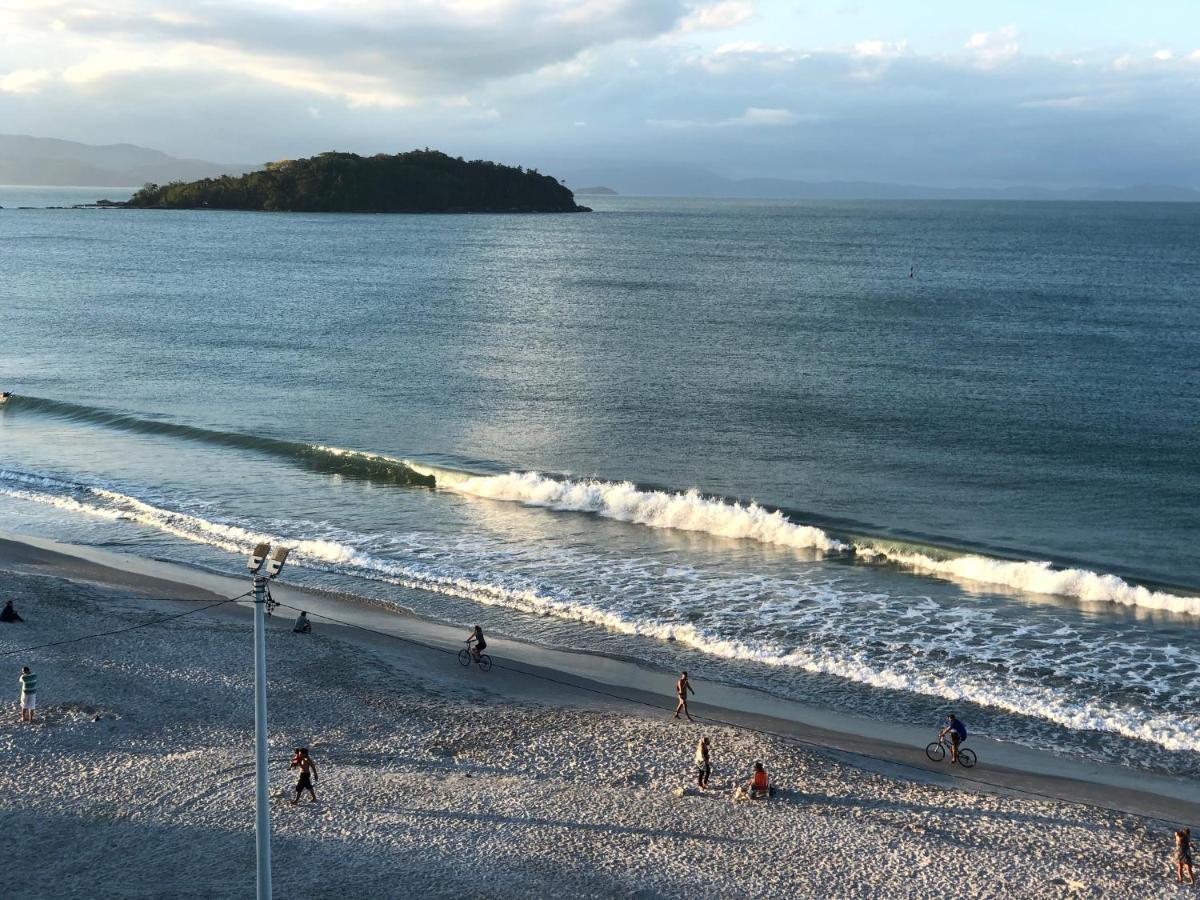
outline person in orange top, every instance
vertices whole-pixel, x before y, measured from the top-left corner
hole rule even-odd
[[[770,784],[769,776],[764,767],[762,762],[754,762],[754,769],[751,781],[748,789],[748,793],[751,799],[759,799],[768,797],[772,791]]]

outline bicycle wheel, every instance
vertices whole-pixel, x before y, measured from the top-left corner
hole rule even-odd
[[[459,650],[458,656],[458,660],[462,666],[468,666],[472,663],[472,658],[470,653],[467,649]]]
[[[480,654],[478,663],[481,670],[485,672],[489,671],[492,666],[492,662],[491,657],[486,654]]]
[[[932,742],[926,747],[925,751],[927,756],[931,761],[940,762],[945,758],[946,752],[944,745],[940,742]]]
[[[958,752],[958,760],[959,764],[966,768],[971,768],[975,766],[977,759],[975,752],[973,750],[965,748],[960,748]]]

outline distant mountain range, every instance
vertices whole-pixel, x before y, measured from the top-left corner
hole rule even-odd
[[[120,187],[136,187],[148,182],[163,183],[179,180],[186,181],[226,174],[237,175],[261,167],[241,164],[225,164],[189,159],[179,159],[162,152],[129,144],[96,146],[69,141],[20,135],[0,135],[0,184],[19,185]]]
[[[834,181],[814,182],[775,178],[730,179],[699,167],[675,164],[608,163],[604,164],[564,161],[542,161],[542,169],[558,174],[569,184],[604,184],[622,195],[760,199],[833,200],[895,199],[1079,201],[1143,201],[1200,202],[1200,191],[1186,186],[1151,184],[1116,187],[1086,187],[1055,190],[1030,186],[951,188],[864,181]]]
[[[992,188],[947,188],[865,181],[830,181],[814,182],[776,178],[730,179],[695,165],[540,160],[542,171],[551,172],[567,184],[608,186],[579,188],[578,194],[619,193],[623,195],[802,200],[933,199],[1134,201],[1200,202],[1200,191],[1186,186],[1150,184],[1116,187],[1088,187],[1057,190],[1027,186]],[[259,165],[222,163],[176,158],[162,152],[129,144],[97,146],[63,140],[16,135],[0,135],[0,184],[135,187],[148,183],[187,182],[226,174],[238,175],[263,168]]]

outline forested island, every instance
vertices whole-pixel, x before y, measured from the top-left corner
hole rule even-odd
[[[392,155],[360,156],[352,153],[328,152],[309,158],[268,163],[264,169],[245,174],[161,185],[147,184],[124,205],[131,208],[206,209],[265,211],[389,213],[535,212],[582,212],[591,210],[575,203],[573,192],[552,177],[530,170],[480,160],[468,161],[428,149]]]

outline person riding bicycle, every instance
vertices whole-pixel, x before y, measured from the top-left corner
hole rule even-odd
[[[480,661],[480,655],[487,645],[480,625],[476,625],[471,635],[466,642],[470,648],[473,660],[477,663]],[[474,646],[470,645],[474,642]]]
[[[965,725],[953,713],[949,713],[946,718],[948,724],[939,734],[939,740],[949,736],[950,742],[951,759],[952,763],[958,763],[958,751],[960,744],[967,739],[967,731]]]

